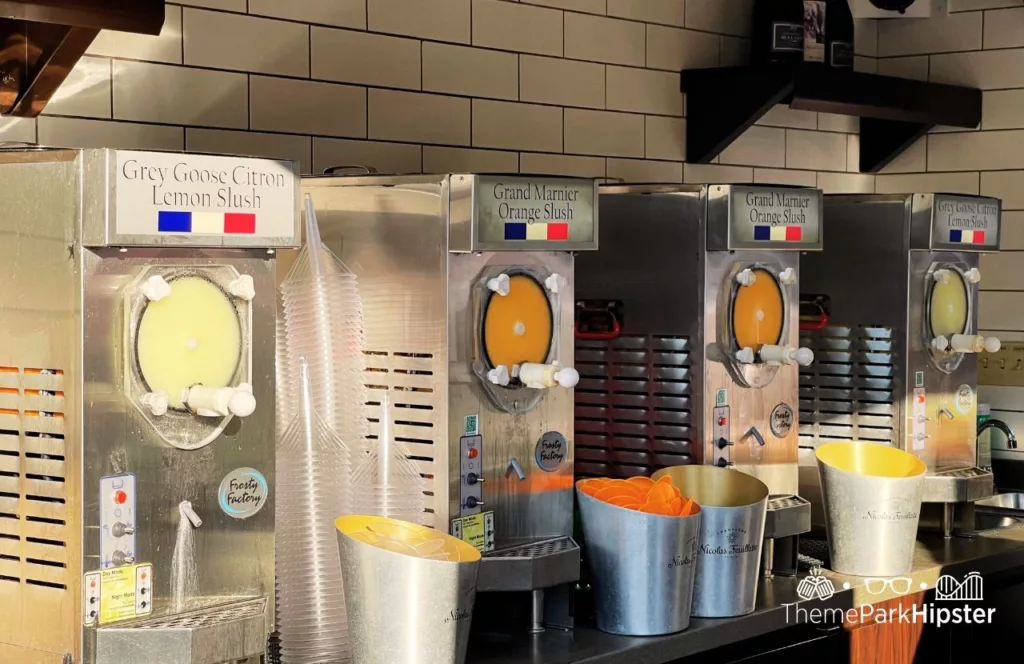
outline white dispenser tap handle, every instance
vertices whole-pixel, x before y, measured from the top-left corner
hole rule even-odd
[[[171,286],[161,275],[153,275],[143,282],[139,288],[140,292],[150,301],[158,301],[170,295],[171,293]]]
[[[256,404],[251,386],[246,383],[236,388],[229,387],[219,388],[214,388],[198,385],[188,388],[183,401],[200,416],[209,417],[225,417],[231,415],[239,417],[247,417],[254,412]]]
[[[1001,342],[999,338],[992,337],[985,338],[983,343],[985,351],[991,353],[995,353],[999,351],[1001,347]]]
[[[551,274],[545,281],[546,288],[552,293],[558,295],[567,284],[567,280],[562,276],[558,274]]]
[[[251,301],[255,296],[255,291],[253,279],[250,275],[242,275],[229,284],[229,292],[234,296],[247,301]]]
[[[949,345],[948,339],[944,336],[939,336],[932,339],[931,346],[934,350],[939,351],[944,351],[948,349]]]
[[[779,280],[782,285],[792,285],[796,283],[797,277],[795,269],[791,267],[787,267],[779,275]]]
[[[977,353],[984,350],[984,339],[978,335],[970,335],[956,334],[951,337],[950,342],[950,346],[953,351],[959,353]]]
[[[487,283],[488,289],[504,297],[510,293],[510,278],[507,274],[503,273],[496,277],[489,279]]]
[[[781,364],[788,365],[795,362],[802,366],[807,366],[812,363],[814,358],[813,351],[807,348],[797,348],[790,346],[768,345],[763,345],[760,351],[760,357],[763,362],[770,364]]]
[[[796,350],[794,357],[798,365],[807,367],[814,362],[814,354],[812,350],[808,348],[802,347]]]
[[[571,367],[562,367],[558,363],[548,364],[525,363],[518,366],[518,378],[526,386],[533,389],[542,389],[560,386],[568,389],[574,387],[579,382],[579,373]]]
[[[756,276],[752,270],[748,269],[744,269],[736,275],[736,281],[742,286],[752,286],[756,281]]]
[[[947,284],[952,276],[950,270],[946,269],[938,269],[933,274],[933,279],[937,282],[943,284]]]
[[[154,416],[160,417],[167,413],[169,406],[169,396],[166,392],[162,391],[151,392],[143,394],[141,398],[141,403],[147,407]]]
[[[979,268],[970,268],[965,274],[966,279],[969,283],[974,284],[980,283],[981,279],[981,274]]]
[[[510,375],[507,367],[503,365],[500,365],[488,371],[487,378],[492,383],[504,387],[508,385],[510,381]]]
[[[735,360],[743,364],[753,364],[755,361],[755,355],[752,349],[748,347],[745,347],[736,352],[735,356]]]

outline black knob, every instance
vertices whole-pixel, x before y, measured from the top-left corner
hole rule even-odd
[[[467,497],[466,504],[467,508],[473,509],[484,503],[480,500],[473,496]]]
[[[90,597],[89,602],[90,604],[94,604],[97,603],[98,599],[97,597]]]
[[[479,479],[477,474],[472,472],[467,475],[466,480],[468,485],[474,485],[478,483]]]
[[[715,465],[721,468],[725,468],[731,465],[732,464],[723,457],[717,460]]]
[[[141,595],[145,595],[147,593],[147,589],[144,587],[140,589],[140,593]]]
[[[143,601],[140,603],[140,607],[144,609],[147,607],[147,602]]]
[[[723,449],[732,444],[724,438],[720,438],[716,441],[716,445],[719,449]]]

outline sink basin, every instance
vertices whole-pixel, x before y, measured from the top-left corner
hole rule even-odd
[[[1016,518],[996,514],[984,513],[975,513],[975,528],[977,532],[1005,529],[1024,525],[1024,518]]]
[[[1024,517],[1024,493],[1003,493],[981,500],[975,502],[976,507],[981,509],[994,508],[1003,511],[1013,511],[1020,512]]]

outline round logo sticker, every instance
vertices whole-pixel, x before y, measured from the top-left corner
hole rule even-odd
[[[962,414],[969,414],[974,405],[974,393],[972,389],[969,385],[964,384],[959,387],[956,394],[956,409]]]
[[[778,438],[784,438],[788,436],[792,428],[794,421],[794,414],[792,408],[788,405],[783,403],[777,405],[772,411],[770,419],[770,427],[773,434]]]
[[[536,462],[541,469],[546,472],[553,472],[560,468],[567,457],[568,451],[568,445],[564,436],[557,432],[546,432],[539,440],[536,446],[535,455]]]
[[[266,502],[269,494],[268,484],[261,472],[251,468],[238,468],[227,475],[222,481],[219,488],[218,497],[221,509],[230,517],[238,519],[247,519],[260,511]]]

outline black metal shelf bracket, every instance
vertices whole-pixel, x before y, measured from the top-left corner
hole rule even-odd
[[[765,65],[756,66],[685,70],[681,74],[681,89],[687,96],[686,154],[689,163],[709,163],[776,104],[785,103],[793,109],[855,116],[861,118],[860,141],[860,167],[862,172],[877,173],[921,136],[937,125],[976,128],[981,121],[982,93],[977,89],[805,65]]]

